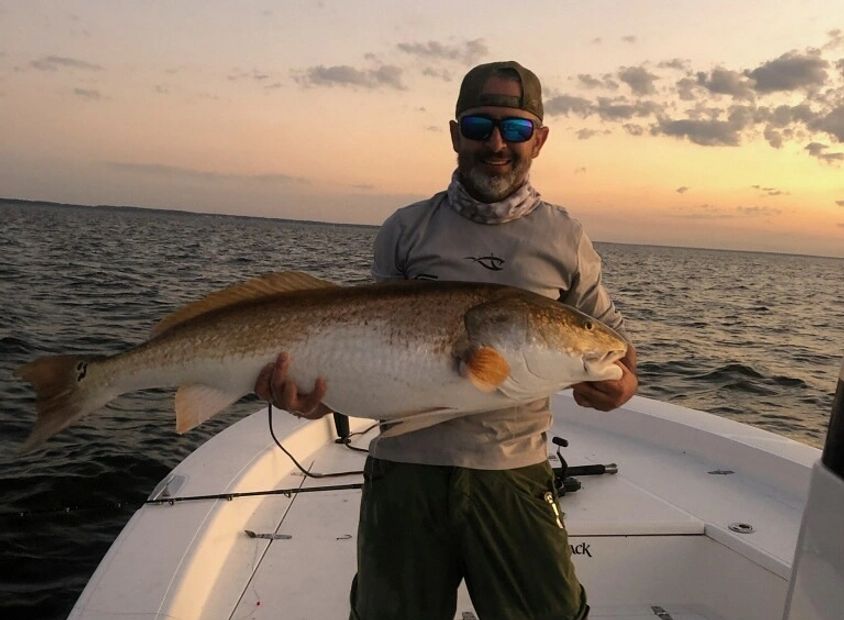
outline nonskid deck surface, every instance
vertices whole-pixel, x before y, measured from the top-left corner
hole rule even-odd
[[[561,499],[578,574],[590,595],[594,618],[623,619],[725,620],[730,617],[710,610],[707,600],[732,596],[763,597],[777,601],[784,596],[786,564],[790,562],[802,506],[797,499],[759,485],[741,474],[711,474],[715,471],[729,471],[730,463],[702,461],[668,449],[660,452],[648,443],[631,442],[619,436],[569,422],[554,427],[571,442],[564,455],[570,465],[618,462],[621,474],[580,478],[584,488]],[[255,570],[231,618],[275,618],[282,609],[286,619],[336,618],[347,617],[349,585],[355,572],[356,536],[360,491],[346,490],[295,495],[278,528],[271,533],[278,535],[256,561]],[[337,444],[328,444],[311,458],[310,469],[321,472],[362,469],[364,456]],[[730,523],[746,520],[752,514],[755,532],[749,541],[726,529]],[[457,620],[470,619],[475,612],[464,586],[460,586]],[[305,488],[359,481],[353,478],[302,481]],[[723,591],[744,580],[745,585],[732,595]],[[637,482],[643,479],[655,483],[647,489]],[[368,437],[355,441],[365,447]]]

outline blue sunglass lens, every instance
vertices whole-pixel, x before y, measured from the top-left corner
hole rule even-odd
[[[468,139],[481,141],[486,140],[491,136],[494,127],[498,126],[503,140],[510,142],[523,142],[529,140],[533,134],[534,124],[530,119],[516,118],[494,119],[484,116],[463,116],[459,122],[462,135]]]
[[[460,126],[462,135],[467,138],[473,140],[485,140],[489,138],[495,125],[494,121],[490,118],[478,116],[466,116],[460,119]]]
[[[533,130],[533,123],[529,119],[511,118],[500,121],[499,126],[502,137],[505,141],[512,142],[520,142],[527,141],[532,136]]]

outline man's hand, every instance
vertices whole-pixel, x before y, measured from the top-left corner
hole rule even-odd
[[[637,356],[635,350],[631,344],[624,358],[617,362],[622,369],[623,375],[619,380],[611,380],[592,382],[585,382],[574,384],[572,388],[575,402],[580,406],[593,408],[603,411],[609,411],[623,405],[636,393],[638,386],[638,378],[635,371]]]
[[[275,407],[289,411],[298,417],[303,417],[309,419],[318,419],[332,411],[322,403],[327,389],[325,381],[322,377],[317,378],[312,392],[300,394],[295,383],[287,380],[291,361],[290,356],[286,353],[281,353],[274,364],[268,364],[260,372],[255,385],[255,392],[261,399],[272,403]]]

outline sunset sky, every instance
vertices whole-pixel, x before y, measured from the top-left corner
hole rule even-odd
[[[0,1],[0,197],[85,204],[109,204],[377,225],[396,208],[444,189],[456,162],[447,131],[461,77],[471,65],[511,58],[533,69],[543,81],[549,140],[533,168],[532,181],[545,199],[567,207],[596,240],[816,254],[844,257],[844,0],[655,0],[498,2],[210,1]]]

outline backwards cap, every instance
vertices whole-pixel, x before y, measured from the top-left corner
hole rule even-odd
[[[541,120],[543,116],[543,108],[540,81],[533,72],[514,61],[499,61],[476,66],[467,73],[462,82],[456,106],[456,117],[466,110],[471,108],[484,106],[509,107],[525,110],[535,115]],[[517,75],[521,85],[521,97],[498,94],[482,93],[484,86],[489,78],[498,75],[506,75],[513,72]]]

